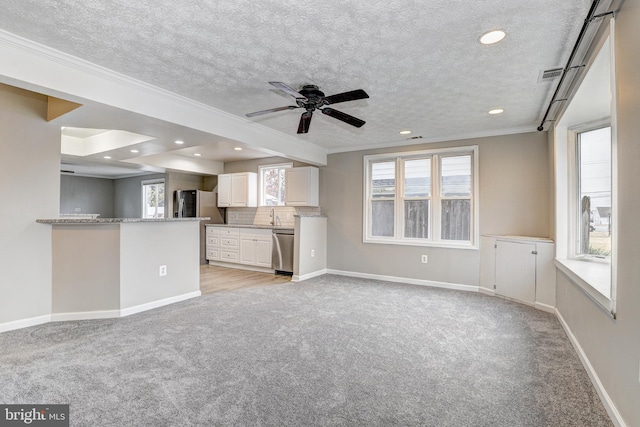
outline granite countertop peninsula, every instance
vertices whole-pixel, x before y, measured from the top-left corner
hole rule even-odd
[[[36,222],[46,224],[103,224],[126,223],[162,222],[176,222],[197,221],[210,220],[209,217],[174,218],[84,218],[62,217],[64,218],[46,219],[37,219]]]

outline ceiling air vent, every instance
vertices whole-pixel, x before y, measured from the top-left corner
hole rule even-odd
[[[563,68],[553,68],[555,69],[551,69],[540,71],[540,73],[538,79],[538,83],[541,83],[553,81],[557,79],[561,76],[563,72]]]
[[[420,136],[415,136],[407,138],[409,140],[421,139],[424,137]]]

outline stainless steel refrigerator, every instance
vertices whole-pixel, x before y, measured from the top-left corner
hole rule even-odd
[[[208,217],[212,219],[206,220],[200,222],[200,264],[206,264],[206,230],[205,225],[212,223],[225,223],[225,213],[224,208],[217,208],[217,192],[197,190],[176,190],[174,197],[174,217],[182,218],[183,217]]]

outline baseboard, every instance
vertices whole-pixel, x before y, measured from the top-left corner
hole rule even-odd
[[[420,279],[406,278],[401,277],[380,275],[365,273],[328,269],[325,273],[351,277],[362,278],[376,280],[411,284],[425,286],[440,288],[473,292],[479,292],[479,286],[466,285],[432,281]]]
[[[294,282],[298,282],[306,280],[327,274],[327,269],[323,269],[317,271],[299,276],[300,275],[293,275],[291,281]]]
[[[34,326],[41,324],[47,323],[51,321],[51,315],[45,315],[36,317],[0,323],[0,333],[20,329],[27,327]]]
[[[546,304],[538,302],[535,302],[534,307],[539,310],[554,314],[556,313],[556,308],[553,306]]]
[[[479,287],[479,293],[490,296],[496,296],[495,291],[496,290],[486,288],[484,287]]]
[[[120,317],[120,309],[115,309],[113,310],[102,310],[82,312],[52,313],[51,318],[52,322],[64,321],[87,320],[101,319],[112,318],[116,318]]]
[[[625,427],[627,426],[604,387],[580,344],[563,317],[559,311],[555,308],[554,312],[577,353],[595,388],[607,412],[615,426],[620,427]]]
[[[175,303],[183,301],[189,299],[201,296],[201,291],[196,291],[172,297],[154,301],[147,303],[123,309],[120,310],[120,316],[123,317],[146,311],[152,309]]]

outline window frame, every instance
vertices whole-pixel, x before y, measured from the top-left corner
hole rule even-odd
[[[363,156],[364,167],[363,218],[363,243],[370,244],[386,244],[410,246],[422,246],[479,250],[479,150],[477,145],[456,147],[404,152],[398,152]],[[443,199],[451,199],[441,197],[441,157],[471,155],[471,195],[467,199],[471,199],[470,231],[470,241],[452,240],[445,240],[441,238],[441,205]],[[429,238],[404,238],[404,223],[405,219],[404,204],[405,200],[414,200],[413,196],[405,198],[404,165],[405,160],[424,159],[431,158],[431,182],[428,233]],[[372,199],[372,163],[386,162],[396,162],[395,181],[396,185],[394,203],[394,237],[372,236],[372,209],[370,208]]]
[[[165,198],[165,205],[163,208],[163,218],[167,217],[166,213],[167,207],[166,202],[167,198],[166,189],[166,183],[164,178],[160,178],[156,179],[146,180],[141,181],[141,203],[142,207],[141,212],[141,217],[144,219],[156,219],[159,217],[150,217],[146,216],[145,186],[150,185],[163,184],[164,188]]]
[[[275,169],[286,169],[293,168],[293,162],[289,162],[287,163],[280,163],[276,164],[260,165],[258,168],[259,192],[259,207],[270,207],[285,206],[284,193],[283,194],[283,200],[275,205],[267,205],[265,201],[265,195],[266,197],[264,174],[266,170]]]

